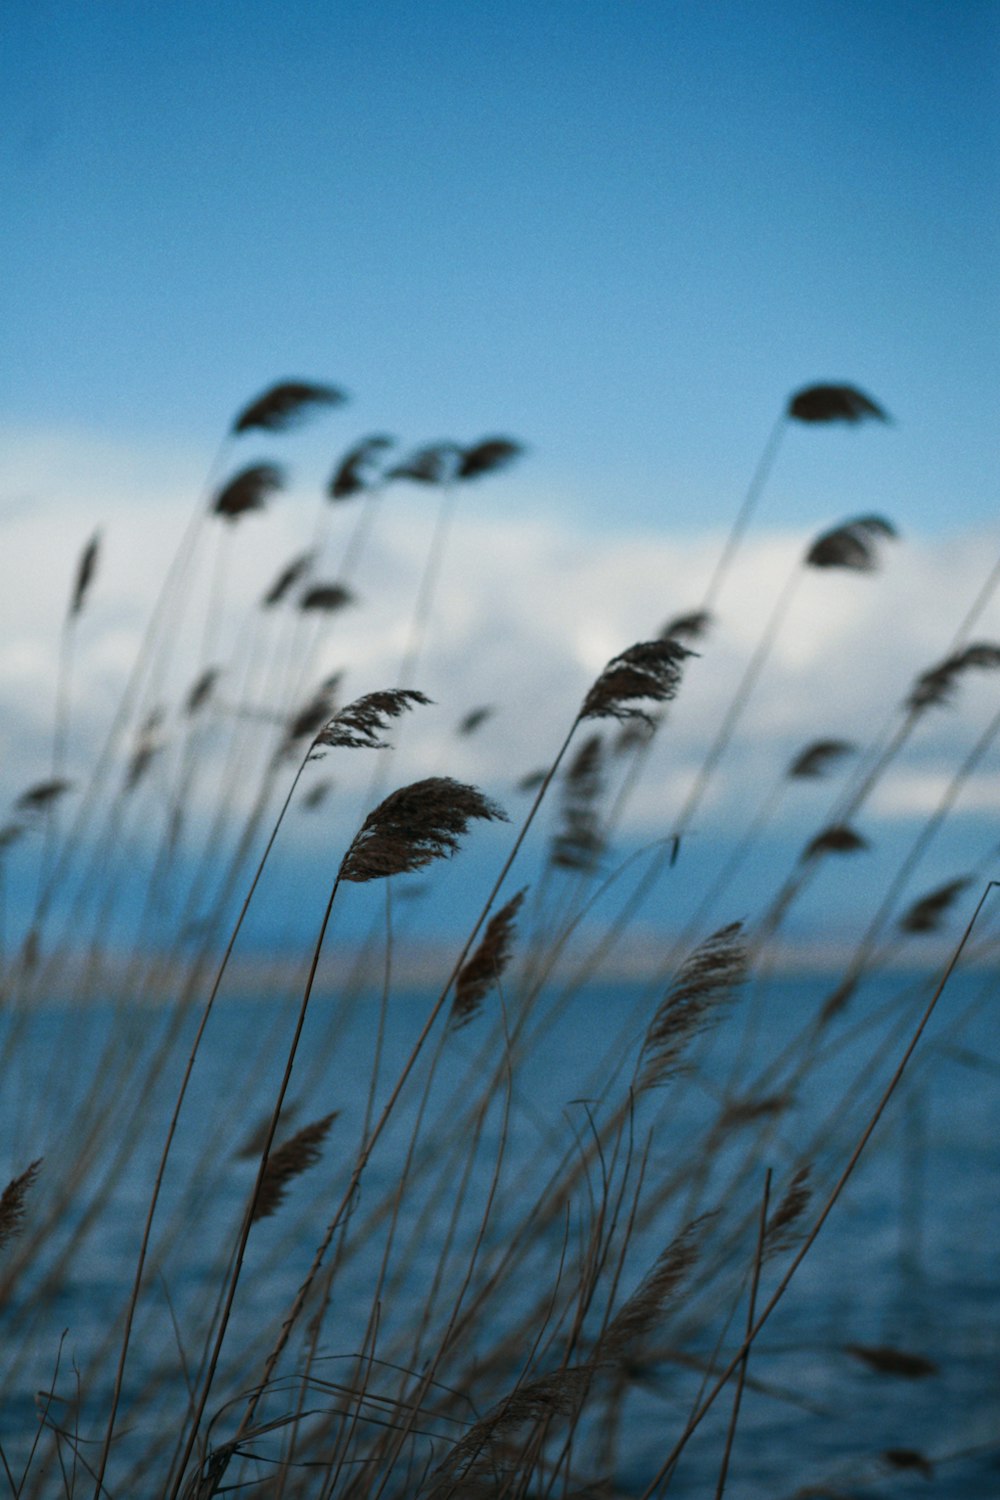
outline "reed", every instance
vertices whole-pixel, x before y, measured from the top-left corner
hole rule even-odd
[[[296,552],[271,558],[247,614],[238,605],[242,538],[289,501],[296,430],[346,405],[339,386],[286,379],[249,401],[231,421],[97,755],[89,756],[80,706],[87,689],[89,624],[106,574],[98,531],[83,545],[55,631],[52,748],[1,830],[5,1188],[0,1196],[0,1480],[14,1497],[141,1496],[202,1500],[239,1488],[284,1500],[610,1497],[713,1492],[837,1494],[837,1470],[790,1444],[756,1489],[753,1468],[769,1435],[839,1392],[944,1382],[962,1350],[922,1341],[905,1299],[954,1225],[954,1205],[924,1193],[914,1132],[927,1126],[921,1100],[948,1057],[995,1091],[998,1064],[969,1037],[993,994],[992,848],[978,850],[957,814],[961,794],[996,744],[1000,715],[954,752],[946,786],[909,841],[883,854],[865,813],[922,726],[1000,664],[1000,645],[970,638],[1000,576],[994,566],[951,637],[864,745],[811,722],[763,783],[746,786],[745,818],[710,871],[695,878],[698,837],[722,763],[737,763],[746,711],[817,574],[876,574],[894,526],[866,512],[814,535],[775,592],[683,795],[665,798],[639,849],[622,835],[628,807],[670,763],[672,720],[691,673],[709,673],[729,581],[777,461],[811,425],[889,423],[882,405],[850,384],[805,386],[782,408],[699,601],[614,657],[532,728],[543,770],[482,787],[462,778],[478,747],[518,711],[517,683],[476,682],[479,707],[443,703],[447,734],[417,680],[434,674],[437,610],[450,587],[448,549],[469,489],[499,483],[526,450],[506,435],[405,447],[378,433],[341,449]],[[801,1330],[831,1318],[815,1247],[870,1155],[902,1173],[900,1285],[859,1337],[837,1325],[811,1343]],[[881,890],[854,914],[833,975],[771,1033],[782,938],[800,905],[878,857]],[[893,1414],[878,1438],[822,1407],[848,1469],[899,1486],[975,1458],[984,1443],[929,1438]],[[376,530],[414,500],[435,505],[406,599],[371,599],[364,563]],[[362,670],[340,643],[377,606],[397,648],[398,676],[345,702],[342,684]],[[609,966],[647,942],[652,907],[657,945],[638,982],[608,981]],[[927,888],[922,863],[947,831],[962,871]],[[782,1340],[805,1353],[822,1391],[773,1373]],[[789,808],[807,806],[783,865],[760,854]],[[981,985],[943,1023],[958,963]],[[356,750],[380,750],[366,794],[346,768]],[[758,861],[753,911],[724,909]],[[934,955],[894,986],[897,965],[922,948]],[[438,881],[463,922],[433,914]],[[246,439],[282,449],[243,463]],[[294,914],[297,946],[275,936]],[[429,728],[401,735],[412,709]]]

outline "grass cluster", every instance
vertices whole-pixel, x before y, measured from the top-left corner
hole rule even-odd
[[[16,798],[0,846],[13,918],[4,937],[4,1073],[10,1170],[0,1202],[0,1300],[5,1326],[0,1403],[0,1486],[15,1496],[209,1497],[234,1491],[278,1497],[614,1497],[694,1493],[683,1474],[690,1444],[709,1452],[715,1495],[739,1491],[741,1413],[751,1395],[780,1405],[806,1399],[755,1371],[756,1349],[861,1159],[927,1051],[921,1043],[959,955],[984,969],[983,1002],[995,946],[976,919],[990,892],[987,862],[930,891],[912,889],[917,864],[1000,731],[999,713],[958,763],[945,795],[909,844],[819,1004],[798,1014],[779,1047],[756,1048],[776,946],[792,912],[820,875],[864,855],[864,807],[929,716],[947,711],[967,675],[1000,667],[1000,648],[975,636],[994,575],[867,747],[827,738],[804,743],[718,865],[683,933],[669,925],[640,1005],[605,1010],[574,1102],[552,1114],[533,1063],[579,1026],[589,980],[629,944],[640,910],[684,875],[690,835],[803,581],[812,570],[873,572],[896,533],[884,516],[856,515],[814,539],[786,580],[681,806],[666,807],[640,855],[615,856],[627,810],[695,654],[707,659],[727,580],[786,432],[795,425],[886,421],[879,404],[847,384],[800,390],[781,413],[701,600],[611,659],[582,696],[545,771],[486,791],[441,771],[386,788],[398,762],[384,753],[428,705],[418,685],[456,499],[522,457],[510,437],[429,446],[400,456],[380,434],[357,442],[331,472],[311,544],[279,567],[219,665],[228,563],[244,525],[264,525],[287,479],[282,461],[241,462],[247,440],[288,445],[290,429],[344,402],[337,388],[298,381],[273,386],[238,414],[162,588],[103,746],[82,773],[73,717],[78,637],[101,572],[99,538],[83,548],[63,623],[50,763]],[[390,485],[417,486],[438,508],[394,679],[349,702],[322,665]],[[331,858],[310,948],[273,972],[274,1004],[240,1000],[250,962],[241,948],[300,812],[322,821]],[[420,935],[408,880],[503,826],[506,842],[471,923],[415,1015],[397,979],[407,934]],[[739,870],[751,863],[789,786],[824,776],[834,788],[822,818],[748,921],[718,913]],[[833,1351],[877,1382],[933,1378],[933,1356],[874,1339]],[[863,985],[951,921],[951,963],[883,991],[877,1010],[857,1002]],[[941,1457],[914,1441],[858,1455],[883,1481],[930,1477]],[[338,758],[368,755],[376,768],[363,814],[349,823],[336,784]],[[340,947],[329,935],[358,884],[378,891],[369,941]],[[837,1056],[864,1057],[804,1120],[800,1097]],[[786,1454],[787,1494],[854,1493],[852,1479],[810,1490],[807,1456]],[[329,519],[344,506],[354,517],[329,571]],[[220,1012],[243,1006],[231,1049],[212,1044]],[[492,733],[486,709],[467,714],[460,735]],[[177,659],[190,620],[199,621],[197,659]],[[732,1038],[724,1070],[704,1065],[717,1038]],[[598,930],[592,913],[613,889],[624,896]],[[192,583],[205,550],[214,558],[205,598]],[[528,845],[542,871],[529,888],[519,883]]]

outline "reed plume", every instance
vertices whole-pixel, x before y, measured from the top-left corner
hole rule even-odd
[[[681,664],[694,654],[672,638],[635,644],[611,660],[601,673],[586,696],[577,721],[612,717],[622,721],[636,718],[650,722],[650,715],[634,705],[646,700],[662,703],[673,699],[681,682]]]
[[[32,813],[45,808],[72,789],[73,782],[64,778],[51,778],[31,786],[19,795],[14,804],[15,809],[21,812]]]
[[[947,706],[952,702],[960,678],[969,670],[996,670],[1000,665],[1000,646],[990,643],[978,642],[965,647],[950,655],[918,677],[906,701],[906,707],[912,713],[918,713],[931,706]]]
[[[855,748],[851,743],[843,740],[825,739],[810,743],[795,757],[789,766],[786,774],[789,779],[813,779],[822,777],[826,774],[832,763],[849,754],[854,752]]]
[[[801,389],[788,400],[787,415],[795,420],[810,424],[838,421],[854,424],[873,419],[885,422],[890,420],[884,409],[868,395],[849,384],[824,384],[820,383]]]
[[[407,479],[425,485],[438,485],[446,483],[456,472],[462,451],[456,443],[442,442],[415,450],[387,472],[385,476],[387,480]]]
[[[903,932],[914,934],[934,933],[940,930],[945,916],[957,899],[970,885],[972,877],[960,877],[936,888],[913,903],[898,923]]]
[[[764,1238],[764,1255],[776,1254],[791,1247],[795,1242],[799,1232],[802,1220],[810,1205],[812,1196],[810,1185],[811,1169],[807,1164],[795,1170],[781,1200],[767,1221]]]
[[[440,858],[455,854],[471,820],[506,821],[506,813],[475,788],[446,777],[431,777],[396,790],[368,815],[342,861],[338,878],[359,883],[415,871]]]
[[[10,1181],[0,1196],[0,1249],[16,1238],[23,1228],[27,1196],[38,1175],[42,1162],[41,1157],[29,1164],[25,1171]]]
[[[247,512],[263,509],[270,497],[284,487],[286,480],[284,470],[274,464],[260,464],[247,467],[231,478],[215,495],[212,506],[213,512],[231,522]]]
[[[385,451],[395,446],[395,439],[384,435],[375,435],[364,440],[351,448],[343,458],[329,480],[326,491],[328,498],[334,501],[345,501],[371,488],[374,481],[371,469]]]
[[[302,1128],[279,1148],[270,1154],[253,1204],[252,1223],[272,1216],[282,1204],[289,1186],[294,1179],[319,1162],[322,1154],[321,1147],[339,1111],[334,1111]]]
[[[685,962],[657,1010],[645,1036],[638,1064],[638,1092],[659,1086],[678,1071],[684,1051],[692,1039],[706,1028],[717,1010],[747,978],[747,955],[741,936],[742,924],[737,922],[721,928],[697,947]]]
[[[337,583],[315,584],[303,595],[299,602],[299,609],[304,612],[336,612],[356,602],[353,593],[344,585]]]
[[[802,863],[810,862],[828,853],[847,855],[866,850],[869,846],[868,841],[847,825],[837,824],[829,826],[816,835],[806,846],[800,857]]]
[[[456,479],[467,480],[506,468],[523,453],[523,446],[510,438],[495,437],[482,440],[461,452],[455,475]]]
[[[598,1343],[598,1358],[603,1362],[624,1360],[641,1340],[648,1336],[662,1316],[666,1302],[676,1294],[684,1278],[695,1264],[699,1254],[703,1235],[711,1216],[704,1216],[687,1225],[663,1250],[651,1269],[608,1324]]]
[[[456,1029],[466,1026],[477,1014],[487,993],[499,980],[510,959],[515,930],[515,921],[524,899],[526,889],[522,888],[490,919],[479,945],[460,971],[455,984],[455,991],[449,1023]]]
[[[335,748],[388,748],[388,742],[379,738],[391,722],[415,705],[428,705],[431,701],[421,692],[411,689],[380,690],[366,695],[338,711],[315,737],[314,745]]]
[[[815,540],[806,555],[805,565],[821,569],[838,568],[867,573],[875,571],[878,565],[877,543],[882,540],[896,539],[898,534],[890,522],[879,516],[867,515],[846,522],[824,533]]]
[[[85,546],[79,560],[69,607],[69,615],[74,618],[82,611],[86,598],[92,585],[96,570],[100,547],[100,532],[95,532],[88,541]]]
[[[231,429],[234,435],[257,429],[272,432],[285,432],[301,424],[317,407],[343,404],[347,398],[343,391],[331,385],[294,380],[287,380],[275,384],[245,406],[234,418]]]
[[[295,556],[280,572],[261,600],[261,607],[268,609],[272,608],[283,600],[294,586],[302,580],[314,563],[316,555],[312,549]]]

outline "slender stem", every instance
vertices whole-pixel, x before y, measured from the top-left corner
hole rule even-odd
[[[772,1168],[767,1168],[760,1211],[757,1242],[748,1305],[746,1331],[748,1338],[753,1329],[760,1276],[763,1258],[772,1175]],[[733,1407],[728,1428],[715,1500],[722,1500],[732,1451],[746,1377],[749,1349],[740,1363],[734,1396]]]

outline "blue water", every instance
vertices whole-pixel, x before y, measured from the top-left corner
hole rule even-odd
[[[642,1169],[642,1192],[621,1266],[615,1238],[607,1272],[618,1276],[617,1307],[683,1224],[714,1209],[698,1264],[637,1356],[622,1410],[614,1493],[641,1494],[683,1426],[709,1364],[738,1344],[766,1167],[773,1168],[775,1201],[798,1163],[811,1163],[818,1206],[843,1168],[931,991],[916,978],[884,975],[868,983],[823,1040],[806,1075],[793,1073],[811,1022],[831,986],[821,978],[781,979],[746,995],[692,1046],[689,1071],[641,1099],[600,1163],[588,1143],[625,1097],[640,1043],[658,997],[639,986],[593,986],[566,998],[553,985],[522,1032],[515,1001],[502,1023],[494,997],[470,1026],[447,1037],[427,1092],[411,1187],[399,1202],[394,1254],[379,1285],[386,1223],[376,1210],[400,1179],[437,1032],[363,1176],[315,1367],[331,1380],[351,1367],[379,1289],[378,1359],[419,1368],[444,1324],[477,1230],[485,1219],[476,1276],[499,1265],[523,1216],[559,1161],[589,1161],[573,1201],[540,1218],[531,1247],[439,1373],[443,1382],[465,1380],[479,1411],[515,1382],[530,1345],[512,1346],[488,1383],[473,1368],[524,1317],[540,1316],[562,1261],[568,1288],[605,1176],[627,1222]],[[726,1494],[748,1500],[810,1494],[974,1497],[1000,1494],[1000,1199],[1000,1034],[996,1022],[997,977],[969,972],[954,978],[855,1174],[753,1350]],[[186,1018],[159,1077],[148,1072],[169,1020],[160,1008],[139,1005],[125,1018],[99,1006],[73,1013],[53,1003],[4,1033],[3,1181],[44,1155],[21,1238],[0,1251],[6,1281],[0,1442],[17,1478],[37,1429],[36,1391],[56,1389],[49,1418],[80,1436],[84,1459],[101,1433],[117,1354],[116,1322],[127,1296],[152,1179],[195,1018]],[[254,1163],[237,1152],[272,1101],[295,1018],[293,999],[220,1001],[206,1035],[168,1170],[154,1238],[156,1269],[140,1302],[109,1489],[111,1495],[158,1495],[185,1404],[183,1369],[198,1366],[209,1306],[253,1180]],[[321,1162],[292,1184],[281,1212],[255,1226],[209,1411],[218,1411],[253,1380],[345,1184],[363,1128],[379,1029],[377,996],[347,1004],[318,994],[305,1026],[283,1134],[337,1109]],[[413,992],[389,998],[373,1109],[378,1114],[434,997]],[[669,1494],[713,1494],[731,1397],[725,1393],[685,1451]],[[668,1191],[718,1121],[719,1100],[793,1093],[783,1109],[717,1138],[711,1164]],[[917,1378],[873,1370],[850,1346],[888,1346],[931,1361],[933,1371]],[[52,1434],[45,1434],[24,1493],[65,1494]],[[580,1478],[602,1477],[601,1432],[584,1427],[574,1445]],[[473,1157],[440,1299],[434,1300],[435,1276],[470,1152]],[[72,1180],[70,1162],[103,1120],[91,1174]],[[789,1251],[765,1264],[758,1307],[767,1301],[789,1260]],[[277,1387],[262,1409],[270,1418],[295,1405],[290,1385]],[[496,1085],[481,1121],[462,1114],[496,1072]],[[439,1462],[464,1417],[424,1444]],[[280,1433],[258,1445],[265,1457],[280,1450]],[[292,1372],[302,1344],[294,1338],[283,1371]],[[430,1325],[421,1342],[415,1335],[431,1301]],[[931,1484],[911,1452],[934,1466]]]

